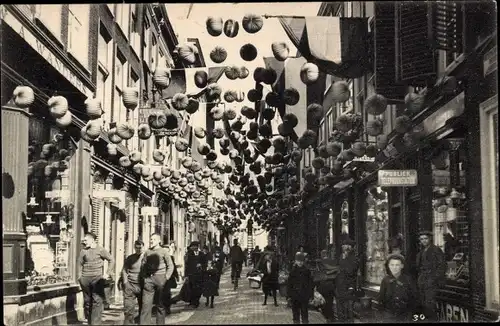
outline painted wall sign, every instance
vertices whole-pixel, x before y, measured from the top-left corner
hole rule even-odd
[[[454,304],[438,301],[437,304],[439,320],[442,321],[451,322],[455,321],[456,322],[469,322],[469,312],[468,308]]]
[[[484,55],[483,66],[484,76],[486,76],[492,73],[497,70],[497,46],[495,46]]]
[[[13,16],[3,7],[1,15],[1,19],[8,25],[22,38],[54,68],[70,82],[75,87],[88,97],[93,97],[93,92],[89,89],[83,83],[60,59],[39,40],[27,29],[23,26],[24,25]]]
[[[378,185],[386,187],[402,187],[415,186],[418,184],[417,171],[415,170],[378,170]]]

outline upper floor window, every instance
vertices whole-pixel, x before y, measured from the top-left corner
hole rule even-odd
[[[157,61],[157,50],[158,46],[157,43],[157,39],[155,35],[153,34],[152,33],[151,46],[151,66],[154,67]]]
[[[38,4],[40,5],[36,5],[36,16],[51,33],[55,37],[60,41],[61,40],[62,26],[62,4],[42,4],[44,5]]]
[[[100,27],[98,43],[98,58],[99,62],[106,70],[110,71],[112,60],[112,44],[111,40],[112,40],[111,36],[108,32],[104,25],[101,22]]]
[[[132,6],[131,20],[130,41],[130,43],[132,47],[135,51],[137,56],[140,56],[140,49],[141,51],[140,42],[140,29],[138,25],[138,19],[137,14],[133,7]]]
[[[84,67],[88,69],[89,63],[89,41],[90,7],[88,4],[69,4],[68,25],[68,52],[80,62]]]
[[[117,23],[120,27],[126,38],[128,39],[129,35],[130,15],[130,9],[131,5],[129,4],[117,4],[116,9],[116,21]]]

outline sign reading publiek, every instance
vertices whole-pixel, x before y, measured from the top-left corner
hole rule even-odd
[[[405,187],[416,186],[418,183],[417,174],[417,170],[378,170],[378,185],[382,187]]]

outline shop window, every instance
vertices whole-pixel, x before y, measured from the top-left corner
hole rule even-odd
[[[35,17],[38,18],[57,40],[61,41],[62,21],[62,4],[39,4],[35,6],[36,12]]]
[[[72,149],[68,138],[62,135],[56,127],[50,125],[43,119],[36,117],[31,117],[29,124],[29,167],[27,177],[28,192],[26,213],[24,217],[25,230],[27,234],[27,243],[25,259],[25,273],[29,288],[45,285],[71,282],[74,278],[74,258],[71,252],[76,243],[74,241],[74,207],[69,201],[69,163],[72,153]]]
[[[90,8],[88,4],[69,4],[68,29],[68,44],[67,49],[71,54],[83,67],[88,69],[89,65],[89,46]]]
[[[367,201],[366,228],[366,256],[365,281],[370,285],[379,286],[386,274],[385,263],[389,253],[388,242],[389,237],[388,204],[388,197],[386,192],[379,187],[371,186],[367,192],[366,201]]]
[[[444,251],[447,264],[446,276],[448,281],[456,285],[466,286],[469,281],[469,224],[466,213],[465,180],[466,165],[465,158],[465,151],[462,145],[462,138],[443,140],[435,149],[432,159],[433,199],[433,243]]]

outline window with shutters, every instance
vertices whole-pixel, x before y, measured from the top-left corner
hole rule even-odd
[[[463,16],[464,3],[460,3],[455,1],[435,1],[432,5],[432,27],[434,47],[444,52],[444,62],[445,68],[451,65],[463,53],[464,37],[463,39],[464,14]]]
[[[98,243],[102,244],[102,240],[103,240],[102,236],[101,227],[101,220],[103,205],[103,200],[98,198],[93,197],[92,200],[92,214],[90,231],[96,235],[98,240]],[[104,184],[95,182],[93,184],[93,191],[98,191],[104,189]]]

